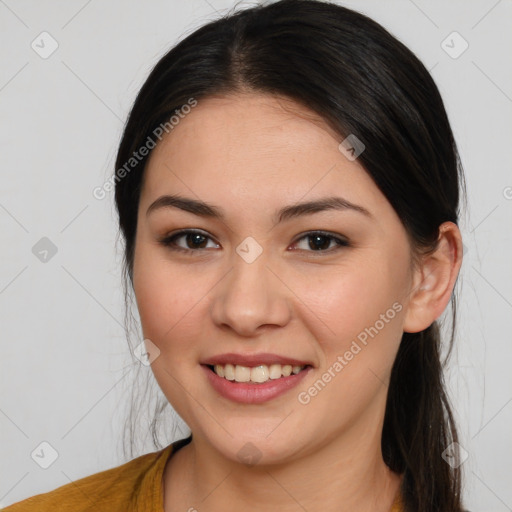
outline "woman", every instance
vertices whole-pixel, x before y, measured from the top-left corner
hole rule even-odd
[[[126,274],[135,294],[145,341],[145,356],[167,400],[190,427],[191,436],[154,453],[8,507],[7,511],[38,510],[274,510],[406,512],[462,511],[455,427],[443,382],[438,319],[451,301],[455,321],[454,288],[462,260],[462,239],[457,224],[462,173],[454,140],[440,94],[426,69],[413,54],[377,23],[351,10],[320,1],[286,0],[245,10],[204,25],[159,60],[138,95],[123,133],[116,161],[116,204],[125,245]]]

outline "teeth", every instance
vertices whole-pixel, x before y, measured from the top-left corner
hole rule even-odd
[[[268,381],[270,377],[269,376],[269,368],[265,365],[260,365],[262,366],[253,367],[250,371],[250,380],[253,382],[258,383],[262,383]]]
[[[281,378],[281,370],[282,368],[280,364],[271,364],[269,368],[269,375],[270,379],[274,379]]]
[[[238,382],[249,382],[251,379],[251,369],[247,367],[243,366],[236,365],[235,368],[235,381]]]
[[[231,381],[235,380],[235,370],[234,366],[230,364],[226,364],[224,367],[224,378]]]
[[[228,380],[242,383],[246,382],[259,383],[264,383],[272,379],[277,379],[283,377],[287,377],[292,374],[297,374],[306,367],[304,366],[298,366],[274,364],[269,366],[265,365],[260,365],[253,367],[249,367],[238,365],[227,364],[225,365],[214,365],[214,372],[219,376]]]
[[[286,365],[282,367],[282,375],[286,377],[291,375],[292,371],[292,366],[290,365]]]

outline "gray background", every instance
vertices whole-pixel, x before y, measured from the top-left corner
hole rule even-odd
[[[112,192],[99,201],[91,194],[113,171],[114,155],[124,121],[138,89],[156,60],[184,35],[234,5],[230,0],[71,1],[0,0],[0,97],[1,165],[0,220],[1,236],[0,305],[2,345],[0,376],[0,505],[6,505],[124,462],[119,439],[134,372],[124,333],[119,251]],[[460,319],[457,347],[447,377],[460,426],[461,444],[469,456],[464,463],[466,505],[473,511],[512,511],[512,403],[511,341],[512,315],[512,178],[511,166],[512,113],[512,4],[511,0],[437,1],[416,0],[360,1],[342,3],[369,15],[387,28],[415,52],[429,68],[442,93],[460,149],[468,184],[469,207],[461,222],[466,252],[460,278]],[[34,245],[47,236],[58,250],[43,263],[33,252]],[[40,442],[49,442],[59,457],[45,470],[30,457],[34,450],[50,458],[52,451]],[[51,50],[51,39],[39,35],[46,30],[58,44],[57,50],[45,59],[30,46],[34,40],[39,52]],[[138,453],[153,450],[148,442]]]

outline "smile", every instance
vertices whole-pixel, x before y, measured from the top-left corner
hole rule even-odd
[[[207,380],[214,391],[226,399],[242,404],[261,404],[277,398],[296,387],[314,368],[310,365],[262,364],[255,366],[246,366],[227,363],[228,364],[201,365]]]
[[[224,365],[218,364],[216,365],[208,366],[214,371],[216,375],[229,381],[234,381],[240,383],[245,383],[249,382],[257,384],[262,384],[272,380],[279,379],[283,377],[288,377],[293,374],[295,375],[302,371],[307,366],[274,364],[269,365],[261,364],[251,367],[239,365],[227,364]]]

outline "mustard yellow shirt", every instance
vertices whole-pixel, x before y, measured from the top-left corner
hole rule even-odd
[[[176,442],[161,450],[138,457],[129,462],[117,467],[97,473],[62,486],[52,491],[34,496],[4,508],[3,512],[117,512],[164,512],[163,505],[163,474],[166,463],[172,454],[189,442],[190,438]],[[390,512],[403,512],[398,495]]]

